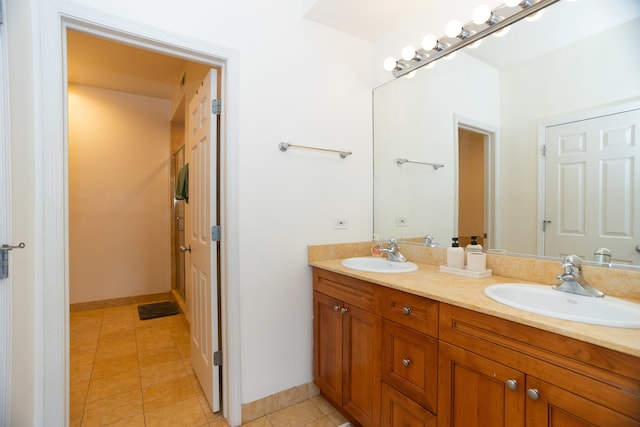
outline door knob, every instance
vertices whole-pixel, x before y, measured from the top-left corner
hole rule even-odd
[[[185,246],[181,245],[179,248],[181,252],[185,253],[188,252],[190,253],[191,252],[191,248],[189,244],[189,246]]]
[[[403,359],[402,361],[402,365],[405,367],[408,367],[409,366],[411,362],[410,359]]]
[[[517,388],[517,381],[513,379],[510,379],[506,381],[506,386],[511,390],[516,390]]]
[[[640,252],[640,245],[637,245],[635,249],[636,249],[637,252]]]

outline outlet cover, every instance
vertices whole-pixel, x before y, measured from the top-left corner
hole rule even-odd
[[[344,217],[334,217],[333,220],[333,229],[348,229],[349,223],[349,222],[348,218]]]

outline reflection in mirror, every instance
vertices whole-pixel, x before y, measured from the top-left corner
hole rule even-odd
[[[614,264],[640,265],[640,201],[640,143],[637,139],[640,127],[640,60],[640,1],[628,0],[567,2],[563,0],[547,8],[543,17],[535,22],[521,21],[511,26],[506,37],[487,36],[478,49],[461,49],[453,60],[438,60],[433,68],[422,67],[411,80],[403,76],[374,90],[374,232],[381,239],[392,237],[421,244],[428,234],[441,246],[449,246],[452,237],[460,235],[463,244],[473,235],[481,235],[484,248],[523,254],[562,257],[571,252],[591,261],[597,248],[610,248]],[[397,163],[398,158],[445,165],[438,169],[418,163]],[[470,219],[482,224],[482,230],[464,228]],[[465,142],[470,134],[475,142]]]

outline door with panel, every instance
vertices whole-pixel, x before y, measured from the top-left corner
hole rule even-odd
[[[525,402],[524,393],[525,377],[523,373],[440,340],[439,347],[438,392],[438,427],[523,427],[525,420]]]
[[[218,144],[217,117],[212,110],[212,100],[217,99],[217,71],[213,68],[204,80],[189,104],[187,115],[188,128],[187,135],[187,159],[189,163],[189,195],[187,207],[187,217],[186,232],[191,254],[188,258],[188,300],[191,316],[191,360],[194,371],[213,410],[219,410],[219,385],[220,377],[219,368],[213,364],[214,353],[219,350],[218,315],[218,245],[212,241],[212,225],[217,224],[217,150]]]
[[[606,246],[612,253],[614,263],[640,265],[640,172],[640,141],[637,136],[640,125],[640,109],[620,113],[607,115],[550,127],[545,131],[545,206],[544,255],[564,257],[571,252],[590,260],[595,250]]]

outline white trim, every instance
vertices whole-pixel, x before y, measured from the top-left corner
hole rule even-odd
[[[498,198],[498,189],[496,184],[498,181],[498,161],[497,157],[499,154],[499,127],[485,123],[456,114],[454,114],[454,133],[453,137],[454,147],[454,157],[453,161],[454,167],[454,236],[457,236],[458,212],[458,179],[459,161],[458,156],[459,150],[458,129],[461,128],[467,129],[484,135],[486,139],[485,152],[485,225],[488,238],[485,247],[489,247],[493,248],[497,247],[499,240],[496,224],[498,223],[498,210],[496,205]]]
[[[67,236],[68,222],[66,184],[66,125],[65,121],[66,99],[65,53],[63,44],[65,27],[77,28],[127,43],[191,60],[221,67],[223,76],[222,95],[226,100],[221,126],[222,161],[224,220],[226,250],[222,255],[222,340],[226,350],[224,368],[223,405],[223,412],[231,426],[241,425],[241,416],[239,326],[238,246],[237,153],[237,117],[238,85],[237,52],[201,41],[147,27],[62,1],[53,2],[41,0],[40,47],[42,70],[37,83],[40,95],[36,99],[37,108],[42,108],[42,132],[35,144],[42,152],[43,171],[42,192],[38,197],[42,204],[43,226],[42,257],[43,261],[42,287],[37,290],[44,311],[42,332],[43,346],[37,349],[37,359],[43,366],[41,397],[42,401],[42,417],[36,415],[36,424],[44,419],[52,426],[68,424],[68,247]]]
[[[546,165],[544,153],[544,148],[546,144],[546,134],[547,128],[609,115],[623,113],[628,111],[640,109],[640,99],[634,98],[618,103],[596,107],[592,109],[564,114],[538,123],[537,128],[538,172],[538,192],[537,196],[538,202],[537,210],[538,214],[537,219],[537,256],[544,256],[545,236],[542,226],[542,222],[546,216],[546,201],[545,197],[546,183]]]
[[[3,22],[0,26],[0,77],[0,128],[0,211],[2,215],[0,222],[0,245],[5,243],[12,244],[11,235],[11,165],[9,99],[7,44],[7,33],[6,26]],[[11,277],[5,279],[0,279],[0,427],[9,427],[11,419],[11,334],[12,316]],[[5,2],[0,2],[0,13],[2,17],[6,17]]]

